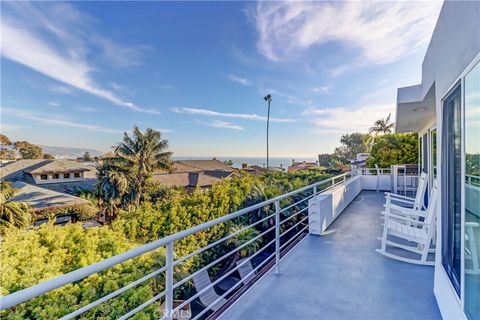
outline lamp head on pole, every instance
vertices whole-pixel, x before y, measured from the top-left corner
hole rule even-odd
[[[269,94],[265,96],[264,99],[266,101],[271,102],[272,101],[272,97],[271,94]]]

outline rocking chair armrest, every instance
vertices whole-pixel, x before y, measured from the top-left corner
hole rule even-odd
[[[425,211],[416,210],[405,208],[389,208],[381,213],[385,215],[388,214],[398,215],[406,217],[415,218],[424,218],[425,216]]]
[[[386,220],[390,219],[401,220],[406,222],[409,223],[420,225],[429,225],[429,224],[423,221],[415,220],[405,216],[397,215],[390,213],[385,212],[385,224],[387,224],[389,222]]]
[[[468,227],[480,227],[480,224],[475,222],[465,222],[465,226]]]
[[[387,206],[389,204],[401,203],[407,204],[412,206],[415,205],[415,201],[413,198],[410,202],[410,200],[402,199],[389,198],[386,203],[385,206]]]
[[[399,198],[408,201],[414,202],[415,199],[410,197],[397,194],[388,192],[385,192],[385,197],[388,198],[392,198],[393,201],[393,198]]]

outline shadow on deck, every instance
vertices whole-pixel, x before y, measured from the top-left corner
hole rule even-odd
[[[379,248],[381,242],[376,238],[381,235],[382,229],[380,214],[384,200],[383,194],[363,191],[347,208],[329,229],[329,233],[324,236],[308,236],[282,260],[280,266],[281,274],[275,275],[272,269],[242,297],[231,306],[220,318],[225,319],[385,319],[442,319],[433,292],[434,267],[419,266],[391,260],[376,253],[374,249]]]

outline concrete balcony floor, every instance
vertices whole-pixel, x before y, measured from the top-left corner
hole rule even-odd
[[[382,193],[363,191],[345,210],[329,229],[329,234],[324,236],[309,235],[303,240],[281,261],[281,273],[277,276],[272,269],[242,297],[231,306],[220,318],[225,319],[404,319],[442,319],[433,292],[433,283],[434,271],[433,267],[413,265],[389,259],[376,253],[374,249],[379,248],[382,229],[380,214],[385,199]]]

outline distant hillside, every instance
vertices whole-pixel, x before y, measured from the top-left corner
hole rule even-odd
[[[42,148],[44,153],[48,153],[54,155],[56,159],[57,158],[62,159],[62,158],[66,158],[70,159],[80,157],[84,155],[84,153],[88,151],[92,157],[97,156],[99,156],[103,154],[103,152],[93,149],[80,148],[68,147],[52,146],[48,146],[40,145]]]

